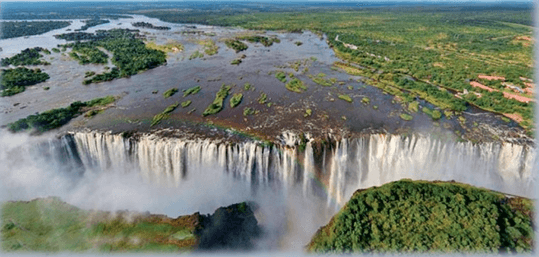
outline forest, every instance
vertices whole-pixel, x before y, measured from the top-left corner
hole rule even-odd
[[[12,22],[2,21],[0,24],[0,39],[5,39],[25,36],[29,36],[42,34],[50,31],[63,28],[69,26],[71,23],[67,21],[30,21]]]
[[[76,31],[84,31],[91,27],[92,27],[103,24],[110,23],[110,21],[109,20],[97,19],[93,19],[89,20],[86,20],[84,21],[85,25],[84,25],[79,29],[74,30]]]
[[[108,55],[97,48],[96,45],[91,42],[78,42],[74,44],[67,44],[73,49],[69,54],[69,56],[78,61],[80,65],[91,64],[108,64]]]
[[[65,108],[54,109],[37,114],[28,116],[15,122],[8,124],[8,129],[13,132],[25,131],[32,129],[39,133],[45,132],[62,126],[68,123],[72,119],[93,108],[106,106],[116,100],[114,96],[106,96],[108,97],[98,98],[85,102],[76,101]]]
[[[136,27],[152,29],[159,30],[169,30],[172,28],[165,26],[156,26],[150,23],[144,22],[136,22],[131,24],[135,27]]]
[[[39,69],[33,69],[33,70],[23,67],[19,67],[14,69],[8,69],[2,70],[1,74],[0,83],[0,89],[2,89],[2,96],[9,96],[14,95],[20,93],[24,91],[26,86],[34,85],[41,82],[45,81],[50,78],[47,73],[43,72]]]
[[[347,204],[332,219],[329,224],[319,229],[308,246],[309,251],[318,252],[345,253],[423,252],[438,253],[464,252],[479,253],[531,253],[534,238],[532,200],[518,197],[509,198],[502,194],[459,183],[415,181],[405,179],[375,187],[356,191]]]
[[[147,48],[143,41],[135,36],[134,32],[138,32],[138,30],[118,29],[112,29],[107,31],[99,30],[94,33],[77,32],[59,35],[56,37],[76,42],[63,45],[63,47],[70,47],[76,52],[84,51],[88,58],[83,59],[91,63],[106,63],[106,54],[98,50],[97,47],[102,47],[113,54],[111,60],[116,67],[112,68],[109,72],[98,74],[91,78],[84,80],[82,84],[87,84],[113,80],[113,79],[127,77],[137,74],[139,72],[159,66],[166,63],[166,56],[165,52],[159,50]],[[81,40],[89,40],[85,42],[78,42]],[[80,56],[76,58],[82,59]]]
[[[21,53],[15,55],[9,58],[2,58],[0,62],[1,66],[5,67],[11,65],[15,66],[28,65],[49,65],[50,63],[39,59],[43,56],[39,53],[42,52],[50,54],[49,50],[39,47],[33,48],[28,48],[21,51]]]

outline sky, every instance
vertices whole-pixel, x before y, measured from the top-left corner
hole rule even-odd
[[[351,3],[356,2],[533,2],[533,0],[468,0],[359,0],[361,1],[355,0],[286,0],[286,2],[347,2]],[[111,0],[3,0],[0,2],[111,2]],[[121,0],[112,2],[183,2],[194,1],[192,0],[132,0]],[[205,2],[211,1],[218,2],[276,2],[271,0],[202,0]]]

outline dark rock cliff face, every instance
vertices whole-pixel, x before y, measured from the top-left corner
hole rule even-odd
[[[216,210],[213,215],[201,216],[200,227],[194,232],[200,237],[198,248],[201,251],[226,250],[250,250],[254,248],[253,240],[257,238],[261,235],[261,230],[255,217],[253,209],[257,209],[254,203],[243,202],[226,207],[222,207]]]

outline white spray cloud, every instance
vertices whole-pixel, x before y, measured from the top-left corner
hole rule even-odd
[[[1,148],[0,153],[0,175],[2,179],[0,193],[0,201],[15,200],[29,200],[39,197],[57,196],[68,203],[83,209],[94,209],[106,211],[125,210],[163,214],[173,217],[199,212],[203,214],[213,213],[217,208],[244,201],[255,201],[260,207],[257,216],[265,234],[257,243],[259,250],[276,250],[301,251],[319,226],[325,224],[336,210],[328,210],[324,201],[313,196],[303,197],[301,188],[289,188],[285,191],[278,186],[254,186],[243,180],[235,178],[218,168],[210,167],[199,167],[196,172],[190,171],[187,175],[187,179],[182,181],[179,186],[148,182],[133,166],[127,163],[121,168],[102,170],[86,170],[82,175],[65,168],[62,163],[35,151],[39,143],[50,139],[45,136],[33,137],[22,134],[1,134],[0,141]]]

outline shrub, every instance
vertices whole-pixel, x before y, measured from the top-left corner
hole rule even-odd
[[[164,98],[166,98],[170,97],[179,91],[177,88],[172,88],[168,90],[163,93]]]
[[[201,87],[200,86],[197,86],[190,88],[186,90],[184,90],[184,92],[183,96],[186,97],[186,96],[198,93],[201,89]]]
[[[286,83],[287,79],[286,78],[286,74],[283,72],[277,72],[275,76],[275,77],[281,81],[281,82]]]
[[[188,107],[191,103],[193,101],[190,100],[188,100],[181,103],[182,108]]]
[[[212,115],[210,114],[215,114],[221,111],[223,107],[223,103],[225,99],[228,95],[231,87],[224,84],[223,84],[220,90],[216,93],[216,97],[212,103],[207,107],[203,113],[203,116]]]
[[[351,97],[345,94],[342,94],[338,96],[338,98],[346,101],[350,103],[353,101]]]
[[[289,90],[293,92],[300,93],[304,92],[307,88],[302,81],[297,78],[293,78],[290,82],[286,83],[285,87]]]
[[[413,116],[410,115],[405,113],[401,113],[403,114],[400,114],[400,118],[404,120],[409,121],[413,119]]]
[[[233,108],[239,105],[241,102],[243,95],[241,93],[238,93],[234,94],[232,98],[230,100],[230,106]]]

